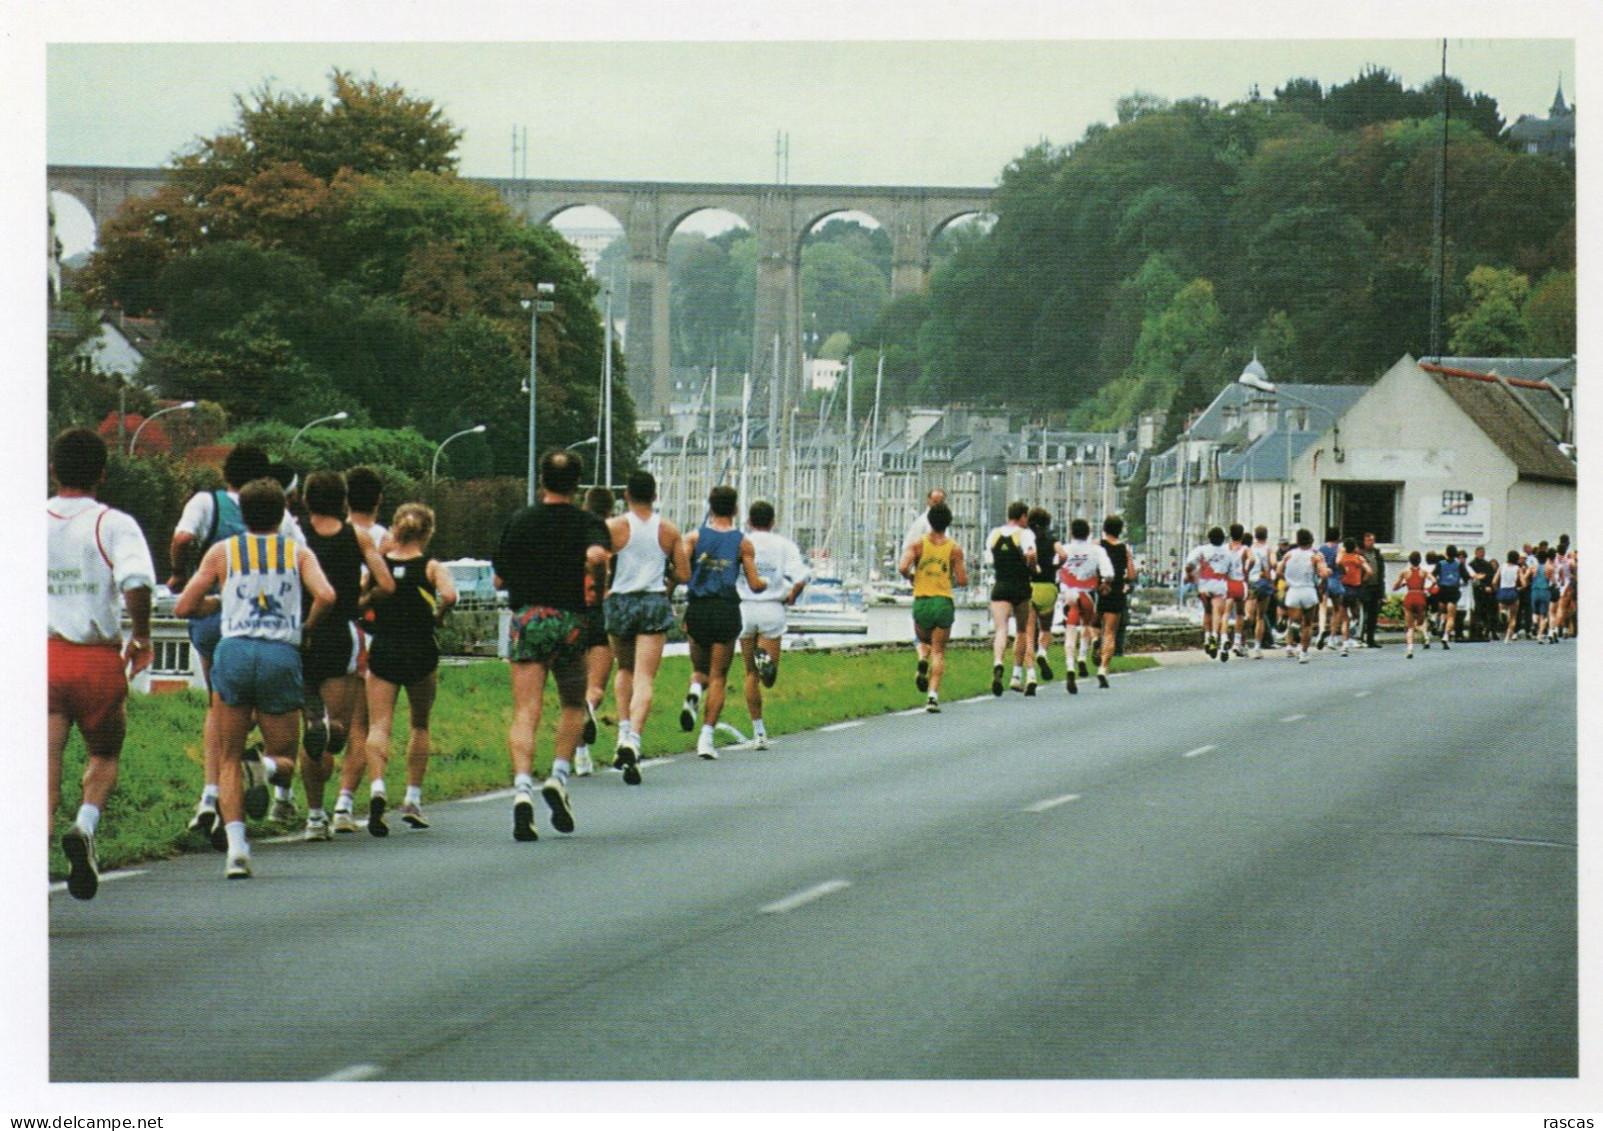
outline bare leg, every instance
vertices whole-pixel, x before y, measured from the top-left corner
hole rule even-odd
[[[369,725],[365,747],[370,788],[376,787],[382,792],[384,779],[392,745],[391,733],[394,713],[399,691],[398,685],[382,679],[369,671],[367,678],[367,694]]]
[[[637,736],[643,733],[653,702],[655,678],[660,667],[666,636],[661,634],[637,636],[634,644],[636,677],[632,691],[627,699],[632,732]]]
[[[756,636],[744,636],[739,641],[744,667],[744,693],[749,716],[754,723],[762,719],[763,705],[761,681],[756,668],[755,660],[758,643]]]
[[[540,723],[547,670],[546,664],[532,661],[510,663],[513,698],[513,717],[508,736],[509,755],[514,776],[532,775],[537,731]],[[574,717],[575,729],[569,747],[570,755],[582,727],[582,707],[571,711]]]
[[[733,660],[734,641],[711,644],[709,651],[711,669],[704,700],[703,724],[716,726],[724,703],[727,683],[727,675]]]
[[[407,752],[408,766],[407,783],[409,787],[421,787],[427,770],[430,751],[430,718],[437,691],[438,673],[437,671],[406,687],[410,716],[410,729]]]

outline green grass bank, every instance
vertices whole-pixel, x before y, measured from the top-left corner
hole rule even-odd
[[[204,848],[185,831],[202,784],[203,695],[190,691],[129,699],[129,733],[122,754],[119,781],[100,826],[97,847],[102,870]],[[911,649],[879,649],[856,652],[785,653],[777,686],[764,692],[764,717],[770,735],[781,735],[921,705],[923,698],[913,685],[914,659]],[[504,661],[485,660],[444,667],[430,731],[434,753],[425,785],[425,803],[508,787],[511,780],[505,742],[511,715],[510,682]],[[648,759],[693,750],[697,736],[680,731],[678,715],[690,673],[687,657],[667,657],[662,664],[643,752]],[[990,650],[960,646],[949,651],[941,696],[948,702],[989,692]],[[58,838],[77,808],[85,753],[75,731],[64,760],[62,801],[50,847],[51,875],[60,879],[67,871]],[[392,731],[394,748],[385,777],[390,797],[399,798],[405,791],[406,707],[403,696]],[[737,658],[722,719],[749,736],[752,728],[743,695],[743,674]],[[600,712],[603,730],[592,750],[598,767],[611,764],[617,718],[610,690]],[[554,690],[548,689],[536,765],[541,773],[549,768],[556,701]],[[1148,656],[1116,658],[1112,670],[1125,672],[1155,665]],[[299,829],[264,822],[252,824],[252,835],[272,835]],[[306,807],[297,775],[295,802],[303,817]],[[338,781],[327,792],[326,803],[333,806]],[[366,786],[358,795],[358,811],[365,809]],[[720,746],[734,740],[720,733]]]

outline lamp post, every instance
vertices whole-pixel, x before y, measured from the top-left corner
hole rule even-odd
[[[600,442],[600,436],[593,436],[576,443],[565,446],[565,450],[571,451]]]
[[[1339,432],[1339,418],[1334,410],[1285,391],[1269,380],[1263,368],[1255,356],[1238,378],[1238,384],[1294,402],[1312,410],[1325,412],[1331,418],[1332,440],[1332,455],[1337,462],[1344,462],[1345,454],[1340,445]],[[1286,431],[1286,467],[1285,471],[1288,494],[1291,482],[1291,430],[1288,423]],[[1289,531],[1291,516],[1288,504],[1285,529]]]
[[[446,438],[437,448],[431,464],[430,481],[432,485],[435,481],[440,455],[446,445],[458,438],[470,434],[483,434],[488,426],[482,424],[459,431]]]
[[[552,297],[555,292],[555,284],[538,282],[534,299],[522,300],[522,306],[530,312],[530,363],[528,384],[529,406],[528,453],[526,499],[527,505],[533,505],[536,496],[537,480],[537,410],[537,327],[539,314],[554,311],[555,305]]]
[[[306,431],[319,424],[333,422],[339,422],[348,419],[349,414],[345,411],[341,411],[335,414],[316,419],[304,426],[295,434],[290,443],[289,449],[293,449],[294,445]]]
[[[197,402],[189,400],[153,413],[143,421],[135,431],[129,443],[128,454],[130,458],[134,453],[140,434],[149,423],[164,414],[175,411],[197,408]]]

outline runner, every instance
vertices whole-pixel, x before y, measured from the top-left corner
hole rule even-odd
[[[1246,610],[1253,640],[1252,655],[1254,659],[1262,659],[1264,637],[1268,633],[1270,646],[1274,647],[1273,615],[1276,591],[1275,577],[1277,561],[1274,549],[1267,540],[1267,527],[1260,525],[1254,529],[1254,541],[1249,548],[1246,577],[1247,587]]]
[[[1041,680],[1048,681],[1053,678],[1049,657],[1054,616],[1059,600],[1057,577],[1057,563],[1062,548],[1051,526],[1051,515],[1044,508],[1036,507],[1028,512],[1027,523],[1036,543],[1036,562],[1031,571],[1032,611],[1029,650],[1035,655],[1035,662],[1029,671],[1025,691],[1026,696],[1034,696],[1036,692],[1036,673],[1038,668]]]
[[[627,785],[641,784],[640,757],[643,747],[643,733],[653,702],[654,683],[673,616],[670,600],[672,587],[689,579],[689,569],[678,527],[653,512],[658,487],[652,474],[639,469],[630,476],[625,489],[626,512],[608,521],[611,545],[616,556],[611,590],[605,601],[606,626],[617,661],[615,698],[620,719],[614,763]]]
[[[1244,635],[1245,606],[1248,594],[1247,576],[1252,564],[1251,548],[1245,543],[1245,526],[1238,522],[1230,526],[1227,547],[1240,561],[1240,573],[1234,573],[1227,580],[1227,597],[1230,615],[1234,624],[1233,640],[1228,636],[1235,655],[1245,658]]]
[[[1324,556],[1327,568],[1320,609],[1320,627],[1315,649],[1324,650],[1330,636],[1346,627],[1346,611],[1344,586],[1336,566],[1336,560],[1341,551],[1341,536],[1338,527],[1332,526],[1327,528],[1326,541],[1320,548],[1320,553]]]
[[[1103,580],[1097,602],[1097,612],[1102,622],[1102,640],[1098,655],[1098,683],[1101,688],[1109,688],[1107,674],[1111,658],[1118,653],[1117,642],[1123,618],[1127,610],[1127,594],[1138,574],[1137,562],[1129,547],[1120,541],[1123,529],[1122,517],[1115,515],[1106,518],[1103,525],[1104,536],[1099,544],[1112,569],[1112,576]]]
[[[397,507],[388,539],[389,549],[380,564],[393,578],[389,591],[383,588],[378,568],[373,570],[365,596],[374,611],[366,681],[369,727],[365,746],[370,792],[367,831],[378,838],[388,834],[385,772],[391,749],[391,727],[400,688],[406,691],[411,716],[407,747],[407,791],[399,815],[414,830],[430,827],[421,809],[422,787],[430,753],[429,721],[437,689],[438,650],[434,630],[458,600],[451,571],[426,553],[436,527],[433,509],[415,502]]]
[[[1496,575],[1496,599],[1506,623],[1504,643],[1511,644],[1518,627],[1518,616],[1521,592],[1526,589],[1528,581],[1527,573],[1520,564],[1522,555],[1519,550],[1511,549],[1508,553],[1506,563],[1500,567]]]
[[[1458,609],[1464,577],[1459,551],[1455,545],[1449,544],[1436,567],[1437,602],[1443,618],[1440,633],[1440,640],[1444,650],[1450,650],[1450,642],[1456,631]]]
[[[120,751],[125,737],[128,681],[151,663],[150,612],[156,572],[145,536],[131,516],[95,501],[107,464],[107,447],[101,437],[86,428],[61,432],[52,445],[50,469],[58,490],[47,502],[48,530],[48,804],[47,830],[53,830],[60,799],[64,752],[73,726],[77,725],[86,750],[86,767],[81,781],[82,803],[60,843],[68,861],[67,889],[74,898],[87,901],[97,893],[99,877],[95,839],[101,814],[118,779]],[[132,631],[126,645],[122,640],[120,610],[127,607]]]
[[[611,674],[613,655],[605,626],[604,591],[589,585],[587,580],[585,623],[586,664],[587,668],[586,718],[580,744],[576,749],[574,763],[574,776],[591,776],[594,766],[589,746],[596,741],[598,730],[596,711],[603,700]],[[606,522],[611,518],[615,501],[612,490],[600,485],[587,489],[583,508]]]
[[[603,586],[612,540],[605,523],[572,503],[584,470],[581,456],[565,449],[546,453],[540,464],[541,496],[538,502],[520,509],[507,524],[492,562],[498,587],[506,589],[512,614],[508,646],[514,711],[507,739],[515,792],[512,836],[519,842],[536,841],[533,768],[547,676],[555,678],[560,707],[552,768],[540,791],[549,808],[554,829],[567,834],[575,829],[574,817],[565,787],[573,754],[584,727],[587,673],[582,646],[587,577],[598,589]]]
[[[313,630],[303,632],[302,665],[303,689],[303,724],[302,783],[308,806],[305,840],[330,840],[330,820],[323,807],[326,785],[333,772],[333,757],[345,749],[357,699],[366,696],[362,680],[355,674],[360,649],[355,621],[360,616],[364,568],[383,592],[392,592],[396,586],[371,538],[345,520],[346,482],[340,473],[325,471],[309,475],[304,496],[309,515],[306,539],[336,594],[334,609]]]
[[[1204,613],[1204,648],[1210,658],[1218,658],[1223,662],[1228,661],[1230,652],[1225,627],[1229,604],[1229,580],[1245,578],[1241,556],[1225,546],[1225,531],[1216,525],[1209,530],[1207,542],[1194,548],[1185,561],[1187,578],[1195,578]]]
[[[346,754],[342,761],[340,791],[333,814],[332,828],[335,833],[354,834],[360,828],[354,816],[354,795],[365,775],[366,763],[365,743],[369,724],[365,684],[368,667],[367,650],[370,609],[357,621],[358,655],[355,677],[359,691],[354,697]],[[377,514],[382,502],[382,480],[377,471],[365,464],[350,469],[346,474],[348,520],[355,529],[366,534],[381,555],[386,548],[387,527],[377,522]]]
[[[1313,548],[1313,534],[1305,528],[1298,530],[1296,545],[1279,556],[1279,574],[1286,586],[1282,602],[1288,618],[1287,658],[1296,657],[1299,663],[1307,663],[1320,600],[1317,584],[1328,576],[1328,568],[1322,553]],[[1290,629],[1294,624],[1298,634],[1298,646],[1291,644]]]
[[[1569,537],[1566,533],[1560,537],[1553,560],[1555,594],[1553,609],[1552,643],[1556,643],[1563,639],[1567,632],[1573,607],[1571,558]]]
[[[1553,568],[1551,560],[1551,551],[1545,548],[1539,548],[1536,553],[1536,564],[1529,572],[1529,586],[1531,594],[1531,603],[1533,630],[1537,644],[1549,643],[1551,601],[1553,589]]]
[[[1358,550],[1356,539],[1349,537],[1342,541],[1342,553],[1337,556],[1336,573],[1341,581],[1342,594],[1340,599],[1342,604],[1340,656],[1345,657],[1349,655],[1350,639],[1349,629],[1353,612],[1361,603],[1363,586],[1368,579],[1369,567],[1367,560]]]
[[[947,494],[939,488],[928,491],[926,509],[910,523],[904,534],[902,543],[904,555],[907,549],[916,544],[932,529],[931,512],[934,506],[945,503]]]
[[[1082,677],[1089,675],[1085,653],[1099,632],[1096,599],[1099,587],[1114,578],[1115,571],[1108,553],[1101,545],[1089,542],[1090,526],[1086,519],[1076,518],[1070,522],[1070,540],[1057,548],[1060,564],[1057,577],[1063,596],[1065,631],[1065,647],[1066,690],[1073,695],[1078,691],[1076,672]],[[1099,672],[1105,672],[1113,647],[1103,647],[1099,659]]]
[[[737,577],[743,574],[752,593],[763,593],[769,584],[756,572],[754,544],[734,526],[739,498],[733,486],[714,486],[708,497],[710,515],[706,523],[686,538],[685,555],[691,565],[685,623],[693,671],[691,683],[680,714],[681,729],[693,731],[705,688],[706,703],[696,752],[704,759],[717,759],[715,729],[724,704],[728,672],[742,625]]]
[[[276,481],[262,477],[243,486],[237,500],[247,531],[210,547],[179,598],[173,612],[180,617],[206,616],[220,609],[222,637],[215,650],[212,677],[212,711],[217,715],[221,752],[217,811],[224,824],[227,846],[226,879],[250,878],[251,862],[245,827],[247,802],[253,794],[265,803],[267,783],[288,790],[295,764],[302,701],[301,640],[332,608],[336,597],[314,554],[283,534],[284,493]],[[245,760],[245,745],[254,712],[266,749],[255,759]],[[303,618],[302,594],[309,590],[313,599]]]
[[[795,542],[772,531],[776,515],[772,503],[757,500],[749,509],[749,538],[754,548],[756,571],[768,584],[761,593],[754,592],[741,575],[735,584],[741,599],[742,628],[739,636],[745,670],[745,698],[754,729],[754,747],[760,751],[770,748],[763,716],[762,688],[775,686],[781,655],[781,641],[786,628],[786,608],[795,602],[805,586],[811,572]]]
[[[222,466],[225,489],[197,493],[188,500],[172,536],[169,551],[171,573],[166,585],[175,595],[184,589],[197,561],[215,544],[245,532],[239,505],[239,491],[246,483],[270,476],[271,464],[264,450],[253,444],[240,444],[231,449]],[[203,790],[188,829],[208,838],[219,850],[226,846],[217,810],[221,746],[219,723],[212,706],[208,706],[203,734]],[[193,619],[188,627],[189,638],[203,678],[210,693],[213,655],[221,635],[219,614]],[[269,799],[253,793],[251,817],[259,819],[266,816]],[[278,533],[297,538],[298,529],[287,514]]]
[[[933,505],[929,510],[930,531],[905,551],[898,568],[901,575],[912,582],[914,591],[913,620],[920,647],[921,657],[916,685],[921,693],[927,693],[926,712],[940,712],[939,691],[945,667],[945,649],[955,617],[953,585],[966,586],[968,582],[963,554],[956,541],[946,535],[953,517],[944,501]]]
[[[1415,627],[1426,625],[1429,592],[1435,587],[1435,578],[1423,565],[1418,551],[1412,551],[1408,557],[1409,567],[1399,574],[1392,586],[1393,591],[1406,588],[1403,598],[1403,607],[1405,623],[1405,657],[1412,659]],[[1428,626],[1426,641],[1428,647]]]
[[[992,558],[994,581],[990,596],[990,607],[994,626],[992,693],[1000,697],[1003,687],[1004,658],[1007,649],[1008,623],[1010,616],[1015,627],[1013,690],[1024,691],[1024,661],[1027,653],[1031,592],[1031,572],[1037,563],[1033,536],[1024,523],[1029,508],[1022,502],[1013,502],[1007,508],[1007,522],[991,531],[986,541],[986,548]]]

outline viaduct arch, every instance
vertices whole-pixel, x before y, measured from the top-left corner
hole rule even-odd
[[[743,184],[464,178],[492,188],[511,209],[529,223],[542,224],[570,208],[587,205],[603,208],[622,224],[630,249],[627,357],[635,402],[655,414],[665,414],[670,397],[668,240],[679,223],[697,210],[720,209],[745,217],[752,224],[759,251],[753,343],[772,343],[778,335],[784,372],[792,390],[801,383],[801,318],[800,255],[803,237],[820,218],[846,210],[870,214],[884,226],[892,242],[892,293],[920,291],[927,283],[933,239],[954,218],[992,210],[991,188]],[[98,231],[127,198],[153,194],[166,180],[164,169],[50,165],[47,188],[73,196],[89,210]]]

